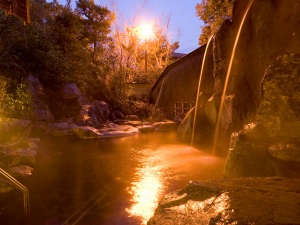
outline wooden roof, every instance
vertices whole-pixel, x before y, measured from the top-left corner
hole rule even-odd
[[[29,7],[29,3],[28,0],[0,0],[0,8],[2,8],[5,12],[8,15],[12,15],[18,18],[26,23],[29,23],[30,21]]]

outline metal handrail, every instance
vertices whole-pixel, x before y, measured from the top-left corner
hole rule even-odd
[[[23,185],[13,177],[4,170],[1,167],[0,169],[0,173],[7,179],[17,188],[23,193],[24,207],[24,214],[27,216],[29,216],[30,212],[29,197],[29,190]]]

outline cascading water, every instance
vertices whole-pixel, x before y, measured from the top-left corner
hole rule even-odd
[[[202,77],[204,68],[205,62],[206,57],[208,48],[212,39],[214,35],[212,35],[209,39],[206,46],[202,62],[200,73],[198,87],[197,93],[196,102],[194,113],[193,123],[192,128],[191,145],[193,148],[194,142],[195,132],[196,118],[198,107],[198,102],[200,93],[200,89]]]
[[[241,31],[246,17],[251,6],[254,1],[255,0],[251,0],[248,5],[241,22],[237,33],[233,48],[229,64],[228,68],[224,85],[221,98],[219,111],[218,112],[218,116],[216,122],[216,126],[214,135],[214,139],[212,151],[212,155],[216,153],[216,145],[218,140],[218,136],[220,127],[222,111],[223,111],[225,97],[227,89],[229,79],[231,71],[233,61],[235,54],[236,47],[238,42]]]

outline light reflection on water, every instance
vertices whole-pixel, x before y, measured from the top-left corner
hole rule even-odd
[[[175,144],[167,144],[169,145],[164,145],[151,150],[147,149],[143,149],[144,155],[140,159],[142,162],[135,172],[135,180],[131,183],[131,187],[128,191],[132,196],[132,203],[131,207],[125,210],[132,216],[140,217],[142,221],[142,224],[146,224],[148,220],[152,217],[159,201],[163,196],[166,186],[171,185],[167,182],[173,182],[180,179],[180,176],[183,176],[182,172],[188,173],[185,175],[193,177],[193,173],[203,167],[213,166],[220,163],[220,159],[216,157],[208,155],[192,147],[181,144],[173,145]]]
[[[153,216],[154,211],[157,206],[159,197],[161,194],[163,185],[163,181],[162,177],[161,172],[158,167],[152,167],[147,165],[140,169],[138,173],[139,173],[139,178],[138,182],[132,182],[132,186],[128,192],[132,194],[133,202],[131,207],[125,210],[132,216],[136,216],[141,218],[143,224],[146,224],[149,219]]]

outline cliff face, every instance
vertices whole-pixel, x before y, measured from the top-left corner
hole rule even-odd
[[[217,142],[217,152],[226,153],[229,147],[231,134],[238,131],[242,130],[246,124],[256,122],[257,118],[257,114],[260,108],[261,102],[264,97],[261,93],[261,84],[267,69],[281,56],[300,53],[300,2],[297,0],[254,0],[243,24],[237,45],[231,71],[228,80],[223,108],[220,118],[220,127]],[[240,24],[250,0],[237,0],[234,2],[233,17],[232,21],[226,21],[212,40],[210,51],[212,55],[213,64],[214,77],[215,83],[214,87],[215,93],[211,96],[216,100],[214,104],[214,110],[218,111],[221,107],[218,100],[222,96],[232,50]],[[198,113],[206,116],[208,121],[211,116],[210,103],[209,101],[198,109]],[[299,94],[299,88],[289,92],[289,98],[296,99],[294,96]],[[210,120],[211,126],[216,126],[216,118]],[[296,67],[300,67],[297,61],[291,66]],[[300,83],[297,76],[292,82]],[[196,131],[201,137],[201,129]],[[296,75],[286,74],[288,78]],[[298,107],[295,112],[299,114]],[[300,76],[299,69],[296,73]],[[213,131],[209,136],[214,136]],[[281,86],[281,88],[290,88]]]

